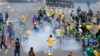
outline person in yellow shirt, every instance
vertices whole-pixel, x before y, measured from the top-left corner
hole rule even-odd
[[[20,20],[20,25],[24,24],[25,22],[25,18],[26,17],[22,16],[18,19]]]
[[[52,56],[52,53],[48,53],[48,56]]]
[[[61,32],[62,34],[60,27],[57,28],[55,34],[56,32],[56,36],[60,43],[62,42],[61,39],[61,35],[62,37]]]
[[[6,25],[8,26],[10,22],[9,18],[7,21],[6,19]]]
[[[23,33],[25,38],[28,38],[29,37],[29,33],[26,29]]]
[[[73,28],[69,23],[66,29],[67,29],[67,33],[69,37],[72,31],[72,27]]]
[[[54,8],[53,8],[50,10],[50,14],[52,18],[54,18],[55,12]]]
[[[96,48],[94,51],[94,55],[96,56],[100,56],[100,54]]]
[[[62,23],[65,23],[65,14],[63,13],[62,12],[61,17]]]
[[[54,41],[55,41],[53,37],[52,36],[51,34],[47,41],[48,43],[48,53],[51,53],[52,55],[53,49]]]
[[[86,25],[86,29],[90,31],[92,28],[92,26],[90,25]]]

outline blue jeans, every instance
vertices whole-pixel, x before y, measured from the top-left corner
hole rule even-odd
[[[20,56],[20,49],[15,49],[14,54],[14,56],[17,56],[18,53],[18,56]]]
[[[48,48],[48,53],[53,53],[53,48],[54,47],[50,46]]]
[[[82,56],[87,56],[87,47],[83,47],[82,54]]]
[[[62,41],[61,39],[61,36],[57,36],[57,40],[59,40],[60,45]]]
[[[97,25],[99,25],[100,23],[100,18],[97,18]]]
[[[90,16],[88,16],[88,20],[91,24],[92,22],[92,17]]]

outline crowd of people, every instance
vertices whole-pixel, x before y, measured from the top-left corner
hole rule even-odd
[[[100,25],[99,27],[100,21],[99,22],[100,18],[100,13],[98,10],[97,13],[95,13],[90,9],[87,11],[82,11],[80,7],[79,6],[75,12],[73,9],[70,15],[70,21],[66,22],[66,18],[67,19],[65,14],[63,13],[62,13],[59,15],[58,15],[57,19],[55,16],[56,12],[55,14],[55,9],[52,8],[49,13],[50,14],[46,14],[46,10],[45,12],[44,8],[39,10],[38,12],[39,20],[37,17],[38,22],[41,22],[40,18],[44,20],[45,21],[49,22],[50,23],[52,28],[53,28],[53,32],[58,40],[59,40],[59,43],[62,43],[63,42],[62,38],[63,39],[69,36],[70,37],[71,37],[75,38],[77,42],[81,43],[83,52],[82,53],[83,56],[99,56],[100,54],[100,39],[99,41],[100,37],[99,39]],[[52,38],[51,39],[51,34],[50,37],[50,42],[52,42],[48,44],[50,44],[52,44],[52,47],[55,40]],[[53,24],[53,21],[55,26],[54,27],[52,26]],[[98,29],[98,32],[96,32],[96,29]],[[51,50],[52,49],[51,45],[50,46]]]
[[[63,43],[63,39],[66,39],[75,38],[77,42],[81,45],[82,49],[82,56],[100,56],[100,24],[99,26],[100,22],[100,13],[98,10],[96,14],[94,14],[94,12],[90,9],[87,11],[82,11],[80,7],[78,7],[76,11],[72,10],[70,14],[70,17],[68,18],[67,19],[66,15],[67,14],[61,13],[58,15],[57,15],[58,17],[54,16],[56,15],[56,13],[54,8],[50,9],[49,13],[47,13],[45,8],[41,8],[39,9],[37,14],[35,15],[34,16],[32,19],[33,26],[31,27],[30,27],[33,31],[38,33],[41,29],[42,28],[47,25],[51,27],[52,28],[52,32],[56,37],[56,39],[54,39],[54,36],[50,34],[49,38],[47,39],[48,45],[48,50],[49,48],[48,55],[48,56],[52,56],[53,54],[53,49],[54,43],[57,39],[58,41],[58,43],[61,44]],[[8,37],[9,41],[10,39],[9,45],[11,45],[15,47],[14,56],[16,56],[17,53],[18,55],[19,56],[20,56],[20,49],[22,46],[19,40],[19,38],[16,38],[16,40],[14,40],[14,35],[17,33],[14,33],[14,30],[12,22],[10,22],[9,18],[9,14],[6,12],[5,20],[2,19],[2,14],[0,17],[1,18],[0,21],[0,29],[1,45],[1,49],[2,51],[2,46],[3,44],[5,48],[8,49],[8,47],[6,45],[6,38],[4,37]],[[22,30],[24,35],[26,36],[23,36],[27,38],[29,35],[30,34],[26,31],[28,30],[26,25],[26,21],[24,16],[21,16],[19,19],[19,24]],[[29,56],[36,56],[36,54],[34,52],[33,47],[31,47],[29,52],[28,55]],[[72,56],[73,55],[71,51],[69,55],[70,56]],[[5,32],[8,32],[8,36],[6,36]],[[71,21],[69,21],[65,20],[68,19]],[[98,30],[96,33],[97,28]]]

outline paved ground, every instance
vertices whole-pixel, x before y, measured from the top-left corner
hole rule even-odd
[[[23,4],[19,3],[15,3],[9,4],[11,3],[5,3],[7,4],[2,4],[0,7],[0,12],[5,13],[3,12],[8,11],[10,15],[8,16],[10,16],[10,20],[15,21],[13,20],[18,20],[19,16],[21,15],[25,15],[26,17],[26,21],[28,22],[26,22],[28,27],[31,28],[29,27],[33,24],[31,22],[33,15],[37,13],[37,9],[42,6],[42,5],[44,6],[44,4],[36,4],[30,3],[26,4],[28,3],[21,3]],[[54,51],[54,56],[67,56],[67,55],[69,51],[65,50],[60,50],[60,48],[56,49]],[[14,51],[14,47],[10,47],[8,50],[8,51],[5,55],[4,51],[5,53],[5,50],[1,52],[0,51],[0,56],[13,56]],[[81,56],[81,52],[82,54],[81,49],[77,49],[79,50],[75,50],[72,52],[76,55],[73,56]],[[47,55],[43,52],[45,51],[40,51],[42,52],[36,52],[37,56],[45,56]],[[15,26],[14,24],[15,30],[17,30],[19,29],[16,27],[18,27],[18,23],[16,22],[14,22]],[[16,33],[15,39],[17,37],[19,37],[20,39],[21,34],[17,32]],[[21,56],[25,56],[26,54],[27,53],[21,52]],[[65,16],[68,17],[68,15]],[[67,18],[66,20],[68,20]],[[74,47],[74,46],[73,45],[73,47]],[[63,48],[64,48],[64,47],[63,46]],[[40,5],[41,5],[41,6],[40,6]],[[16,29],[16,28],[17,28],[17,29]]]

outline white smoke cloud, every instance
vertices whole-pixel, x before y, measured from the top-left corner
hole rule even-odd
[[[52,27],[45,25],[47,27],[43,27],[45,28],[40,31],[41,32],[36,33],[38,32],[28,31],[30,34],[29,38],[28,36],[29,39],[28,40],[24,42],[24,51],[26,52],[30,50],[30,47],[33,47],[35,52],[39,52],[42,51],[46,52],[48,48],[47,41],[48,37],[52,34],[55,39],[55,44],[53,49],[58,49],[59,48],[59,44],[57,40],[52,32]],[[74,40],[76,39],[66,39],[68,38],[64,39],[62,44],[61,45],[60,50],[75,50],[80,49],[80,47],[76,41]]]

